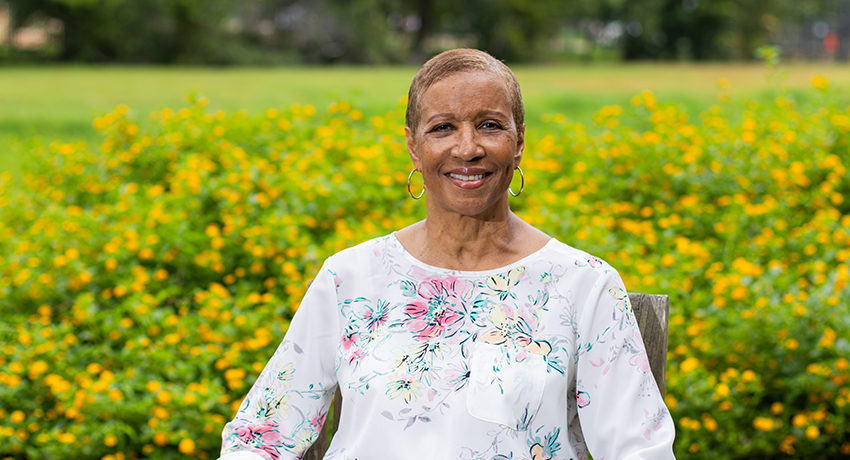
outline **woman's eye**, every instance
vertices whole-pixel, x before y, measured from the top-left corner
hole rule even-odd
[[[447,124],[438,124],[431,130],[436,132],[447,131],[451,129],[451,125]]]
[[[491,121],[486,122],[482,123],[481,128],[486,129],[499,129],[502,127],[499,123]]]

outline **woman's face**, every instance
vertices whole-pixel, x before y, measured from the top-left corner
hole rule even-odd
[[[515,169],[519,164],[524,146],[524,125],[518,131],[513,118],[507,86],[497,77],[485,72],[457,72],[435,83],[422,94],[419,123],[414,134],[409,128],[405,130],[408,149],[415,167],[423,175],[430,212],[445,211],[470,216],[481,216],[508,205],[507,192]]]

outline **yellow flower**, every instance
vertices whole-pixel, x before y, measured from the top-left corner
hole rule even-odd
[[[127,288],[121,285],[117,285],[113,290],[113,295],[118,298],[122,297],[127,294],[128,290]]]
[[[10,417],[10,419],[13,423],[20,424],[25,420],[25,416],[23,412],[19,410],[13,411]]]
[[[80,282],[84,284],[88,284],[93,279],[92,275],[88,272],[84,271],[80,273],[78,277]]]
[[[813,440],[819,437],[820,435],[820,431],[818,427],[814,426],[808,426],[805,431],[805,435],[808,439]]]
[[[167,436],[165,433],[161,432],[157,432],[154,436],[153,440],[155,444],[160,445],[158,446],[163,446],[167,444]]]
[[[105,268],[109,271],[110,271],[114,270],[117,266],[118,265],[117,260],[113,258],[109,258],[105,263]]]
[[[680,370],[685,373],[691,372],[699,366],[699,361],[695,358],[691,357],[683,361],[680,365]]]
[[[112,434],[108,434],[104,439],[104,443],[106,446],[113,447],[117,445],[118,441],[118,439],[116,435]]]
[[[184,454],[192,454],[195,450],[195,442],[188,438],[184,438],[179,442],[178,447],[179,451]]]
[[[152,380],[147,383],[146,387],[149,392],[153,393],[159,391],[161,388],[161,383],[157,381]]]
[[[773,429],[775,425],[774,420],[769,418],[763,417],[756,417],[753,422],[753,426],[760,431],[769,431]]]
[[[59,254],[61,255],[56,256],[54,259],[53,263],[56,268],[60,268],[66,265],[67,263],[67,258],[63,255]]]
[[[40,360],[33,363],[30,367],[30,373],[37,376],[47,371],[48,365],[43,361]]]
[[[828,86],[828,81],[822,76],[816,76],[812,78],[811,83],[814,88],[821,90],[825,90]]]
[[[155,399],[156,399],[157,403],[162,404],[167,404],[171,401],[172,397],[169,391],[163,391],[159,393],[158,393]]]

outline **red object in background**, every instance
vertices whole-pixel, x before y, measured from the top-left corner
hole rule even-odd
[[[839,45],[839,41],[836,33],[832,31],[829,31],[823,40],[823,47],[825,51],[829,54],[834,54],[837,50]]]

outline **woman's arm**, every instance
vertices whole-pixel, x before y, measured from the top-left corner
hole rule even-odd
[[[590,453],[594,458],[648,460],[675,459],[672,449],[674,434],[674,424],[651,372],[642,338],[624,286],[618,274],[609,266],[607,272],[598,279],[588,296],[579,324],[580,340],[580,352],[577,370],[577,393],[576,398],[580,423]]]
[[[296,459],[313,444],[322,426],[337,385],[336,370],[336,354],[339,331],[334,277],[324,266],[305,295],[284,339],[247,395],[234,419],[225,426],[223,433],[222,460],[244,460],[260,458],[271,460]]]

